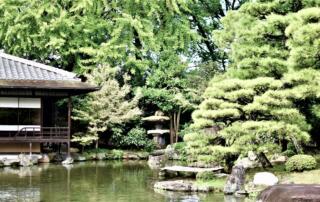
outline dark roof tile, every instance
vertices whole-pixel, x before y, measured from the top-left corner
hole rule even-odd
[[[56,68],[36,62],[28,60],[0,52],[0,79],[19,80],[60,80],[79,81],[75,74],[73,73]]]

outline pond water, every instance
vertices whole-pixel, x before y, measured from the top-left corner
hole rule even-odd
[[[61,165],[48,164],[26,168],[4,168],[0,169],[0,201],[40,201],[45,202],[49,201],[60,202],[101,202],[149,202],[166,201],[175,202],[222,201],[230,201],[234,202],[239,200],[232,198],[226,198],[221,194],[192,194],[154,191],[152,187],[158,176],[158,172],[149,168],[146,162],[134,162],[126,161],[122,162],[116,161],[101,161],[93,162],[79,163],[65,167]]]

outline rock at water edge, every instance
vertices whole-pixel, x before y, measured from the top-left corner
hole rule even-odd
[[[169,160],[175,160],[179,159],[179,156],[175,149],[174,149],[172,145],[168,145],[165,150],[165,154]]]
[[[173,180],[171,181],[162,181],[155,183],[154,188],[157,189],[165,190],[169,191],[188,192],[210,192],[214,190],[214,187],[210,186],[197,186],[193,181],[177,180]]]
[[[292,184],[288,185],[282,184],[281,185],[277,185],[271,186],[262,191],[257,198],[257,201],[262,202],[275,202],[273,201],[282,202],[316,202],[320,201],[320,187],[319,185],[297,184],[292,185]]]
[[[3,158],[2,161],[4,166],[19,166],[20,164],[20,160],[17,158],[13,159]]]
[[[148,164],[151,169],[159,169],[165,162],[167,160],[165,155],[155,156],[150,155],[148,158]]]
[[[38,161],[38,163],[50,163],[50,159],[48,155],[47,154],[43,154],[42,156]]]
[[[19,165],[24,167],[28,167],[33,165],[33,162],[32,157],[24,155],[25,154],[20,154],[18,157],[19,161]]]
[[[244,190],[245,176],[245,168],[241,165],[235,165],[232,169],[232,171],[228,178],[226,183],[224,187],[224,193],[227,194],[233,194],[237,192],[237,191],[241,191]]]

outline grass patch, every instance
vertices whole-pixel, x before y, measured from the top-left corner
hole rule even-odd
[[[320,184],[320,180],[319,175],[320,177],[320,173],[319,162],[318,165],[317,169],[308,171],[298,172],[289,172],[285,170],[285,165],[277,165],[272,168],[264,169],[260,168],[254,169],[249,170],[246,175],[246,182],[250,182],[253,181],[254,174],[258,172],[270,172],[276,175],[279,179],[280,183],[285,183],[292,182],[296,184]],[[319,156],[318,159],[320,159]]]
[[[320,173],[320,169],[315,170],[300,172],[295,172],[289,173],[286,175],[280,177],[280,181],[288,181],[293,182],[296,184],[320,184],[320,177],[319,179]]]
[[[226,182],[226,178],[215,178],[215,179],[207,181],[199,180],[196,181],[195,184],[196,185],[200,187],[213,187],[214,189],[215,190],[222,191]]]

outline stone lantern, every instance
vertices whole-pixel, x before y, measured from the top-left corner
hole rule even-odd
[[[155,114],[155,115],[143,118],[142,120],[147,122],[151,122],[154,123],[155,127],[155,129],[149,130],[148,129],[147,134],[151,134],[153,136],[153,140],[157,145],[159,148],[163,148],[166,144],[165,137],[165,135],[170,133],[170,130],[168,129],[163,129],[163,127],[164,123],[169,121],[171,119],[167,116],[164,116],[164,113],[160,111],[156,111]]]

